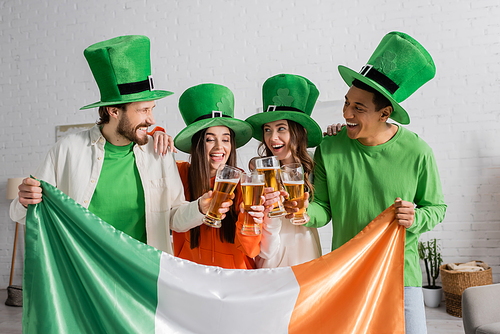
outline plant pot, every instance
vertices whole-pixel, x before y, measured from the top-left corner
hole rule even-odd
[[[443,291],[442,287],[434,286],[425,286],[423,287],[422,287],[424,298],[424,302],[427,307],[432,307],[434,308],[439,306],[442,299],[442,291]]]

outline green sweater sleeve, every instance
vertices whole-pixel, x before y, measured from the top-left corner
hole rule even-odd
[[[326,173],[323,159],[321,153],[321,147],[318,146],[314,155],[315,164],[313,185],[314,189],[314,199],[307,209],[307,212],[310,217],[310,221],[304,226],[311,227],[321,227],[327,225],[331,218],[331,212],[328,193],[328,185],[326,177]]]
[[[415,220],[411,227],[407,229],[407,231],[415,234],[419,234],[430,231],[439,223],[443,221],[447,206],[444,202],[444,198],[437,166],[432,150],[427,154],[426,154],[422,163],[419,168],[419,174],[414,203],[416,204],[415,215]]]

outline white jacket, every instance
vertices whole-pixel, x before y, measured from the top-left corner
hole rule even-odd
[[[201,224],[203,217],[198,208],[198,201],[190,202],[185,201],[183,188],[173,154],[169,153],[163,158],[154,152],[153,140],[149,140],[148,144],[141,146],[135,144],[133,148],[137,167],[141,178],[145,199],[145,213],[147,238],[148,244],[160,250],[173,254],[170,233],[170,229],[179,232],[184,232]],[[105,154],[104,147],[106,140],[97,125],[88,130],[66,136],[55,144],[50,150],[33,176],[55,186],[84,207],[88,208],[100,175]],[[19,198],[15,198],[11,204],[10,209],[10,216],[12,220],[24,224],[27,210],[19,202]]]

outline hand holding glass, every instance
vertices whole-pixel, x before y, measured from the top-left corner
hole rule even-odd
[[[309,216],[308,216],[304,207],[304,174],[302,165],[298,163],[294,163],[281,166],[282,177],[285,188],[289,195],[289,200],[297,202],[297,207],[299,211],[294,213],[294,217],[291,219],[291,223],[295,225],[301,225],[307,223],[309,220]]]
[[[261,224],[255,222],[253,217],[249,213],[249,211],[253,211],[251,207],[255,205],[261,205],[261,196],[262,196],[265,184],[264,179],[264,175],[258,174],[255,170],[255,172],[246,173],[242,173],[241,180],[242,194],[245,214],[244,218],[243,227],[241,231],[242,235],[248,235],[253,236],[261,234]]]
[[[217,171],[212,199],[207,213],[203,220],[205,224],[213,227],[220,228],[222,215],[219,211],[221,204],[230,198],[240,179],[241,171],[238,169],[227,165],[221,164]]]
[[[255,160],[255,165],[258,173],[264,175],[266,187],[272,187],[276,191],[281,191],[281,183],[280,168],[279,161],[275,155],[270,157],[260,158]],[[281,196],[279,201],[275,203],[273,210],[267,215],[270,217],[278,217],[286,215],[286,211],[284,208],[282,201]]]

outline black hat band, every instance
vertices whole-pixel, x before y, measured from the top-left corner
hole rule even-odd
[[[201,120],[205,119],[221,117],[225,117],[232,118],[231,116],[225,115],[222,112],[218,111],[212,111],[212,113],[210,114],[206,114],[201,116],[196,119],[195,119],[193,123],[194,123]]]
[[[298,112],[305,113],[305,112],[299,109],[292,107],[280,106],[272,105],[268,105],[267,109],[263,112],[281,111],[294,111]]]
[[[372,65],[365,65],[361,70],[359,73],[363,76],[373,80],[374,81],[383,87],[392,94],[393,94],[399,89],[399,85],[398,85],[388,77],[384,74],[375,69]]]
[[[152,91],[154,87],[153,83],[153,79],[151,75],[146,78],[148,79],[142,81],[130,83],[120,84],[118,84],[118,88],[119,90],[121,95],[125,95],[139,93],[147,90]]]

